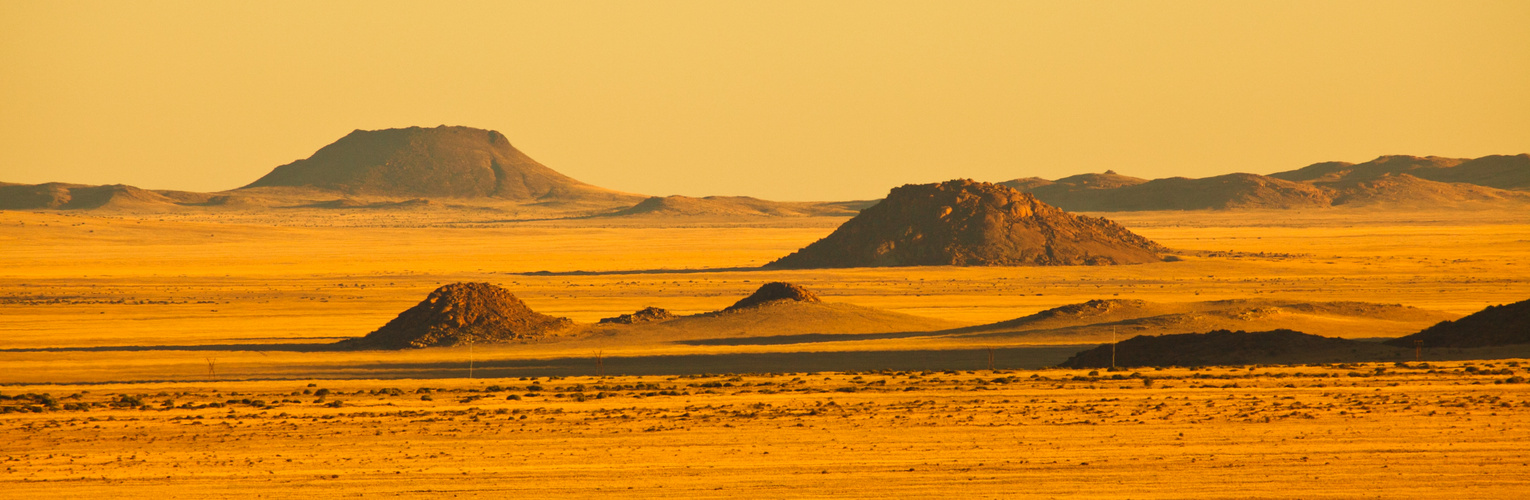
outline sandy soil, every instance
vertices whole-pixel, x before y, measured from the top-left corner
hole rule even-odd
[[[1093,299],[1140,299],[1162,304],[1234,299],[1395,303],[1455,315],[1530,297],[1530,220],[1518,212],[1406,213],[1326,210],[1309,212],[1183,212],[1108,214],[1133,230],[1177,250],[1183,261],[1119,267],[846,269],[819,271],[749,270],[830,233],[843,218],[503,221],[368,211],[260,212],[214,221],[201,214],[0,212],[0,449],[0,497],[22,498],[339,496],[470,497],[756,497],[1409,498],[1514,498],[1530,494],[1524,349],[1425,351],[1428,363],[1122,371],[1043,370],[1087,345],[1034,345],[1019,338],[965,338],[892,335],[826,342],[798,334],[761,341],[603,337],[558,343],[386,352],[332,352],[324,344],[365,334],[449,281],[488,281],[508,287],[535,310],[588,322],[653,305],[687,315],[724,308],[768,281],[799,282],[834,303],[868,307],[960,326],[992,323]],[[1359,320],[1335,331],[1356,338],[1401,328]]]
[[[1488,363],[1383,364],[1148,370],[1139,372],[1029,371],[804,373],[650,377],[293,381],[5,387],[0,407],[41,406],[9,397],[46,392],[64,410],[0,414],[0,487],[12,498],[142,497],[171,498],[252,498],[300,491],[308,498],[369,496],[440,497],[803,498],[807,497],[988,498],[1041,497],[1114,498],[1512,498],[1530,494],[1526,385],[1501,382],[1526,371],[1519,361]]]
[[[1530,295],[1530,222],[1523,213],[1471,212],[1406,213],[1329,210],[1306,212],[1173,212],[1109,214],[1133,230],[1179,251],[1184,261],[1125,266],[955,268],[934,267],[777,271],[751,269],[832,232],[842,218],[673,219],[662,225],[652,220],[509,222],[458,227],[433,220],[442,214],[319,212],[212,224],[191,215],[0,211],[0,337],[0,382],[206,379],[211,358],[232,376],[286,376],[306,376],[284,370],[328,365],[350,374],[363,365],[459,361],[466,356],[449,353],[323,354],[291,352],[370,332],[444,283],[483,280],[507,287],[537,311],[588,323],[653,305],[687,315],[721,309],[770,281],[788,281],[809,287],[827,300],[969,325],[1013,319],[1053,307],[1103,298],[1130,298],[1162,303],[1241,299],[1396,303],[1458,315]],[[973,349],[1034,344],[1036,339],[991,336],[966,339],[890,338],[823,344],[713,345],[629,343],[615,337],[577,344],[532,346],[492,353],[499,359],[796,352]],[[1379,321],[1331,324],[1324,333],[1358,338],[1397,334],[1413,326]]]

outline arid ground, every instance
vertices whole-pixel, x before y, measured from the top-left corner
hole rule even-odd
[[[836,341],[685,343],[603,336],[547,343],[392,351],[330,351],[326,344],[372,331],[444,283],[479,280],[506,287],[537,311],[587,323],[654,305],[688,315],[724,308],[766,282],[786,281],[812,288],[827,302],[866,306],[962,326],[992,323],[1095,299],[1138,299],[1158,303],[1251,299],[1398,304],[1454,316],[1530,297],[1530,219],[1518,212],[1404,212],[1317,210],[1268,212],[1139,212],[1107,215],[1173,250],[1179,261],[1127,266],[874,268],[774,271],[752,269],[826,235],[846,218],[495,220],[358,211],[207,215],[0,211],[0,407],[2,496],[21,498],[115,496],[199,497],[313,496],[950,497],[1409,497],[1506,498],[1529,493],[1525,386],[1526,352],[1466,353],[1424,349],[1425,363],[1106,371],[1044,370],[1099,341],[1014,337],[888,336]],[[1368,320],[1327,325],[1325,333],[1352,338],[1394,337],[1417,331],[1417,325]]]
[[[1523,423],[1530,410],[1524,383],[1502,383],[1525,368],[1514,362],[1251,367],[1093,372],[1058,370],[1037,371],[794,373],[665,377],[582,377],[522,379],[340,380],[10,386],[6,397],[41,391],[71,410],[4,414],[0,421],[0,483],[11,498],[102,498],[125,493],[160,498],[246,498],[300,494],[310,498],[374,496],[705,498],[809,497],[988,498],[1041,497],[1104,498],[1514,498],[1530,493],[1530,428]],[[3,405],[39,405],[39,398],[0,401]]]

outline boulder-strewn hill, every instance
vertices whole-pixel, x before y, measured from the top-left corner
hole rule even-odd
[[[1412,359],[1410,351],[1376,343],[1317,336],[1289,330],[1254,332],[1218,330],[1206,333],[1194,333],[1154,336],[1138,336],[1118,343],[1115,347],[1115,366],[1124,367],[1323,363],[1380,360],[1395,360]],[[1078,353],[1060,365],[1067,368],[1105,368],[1111,366],[1112,346],[1104,345]]]
[[[1067,210],[1086,211],[1194,210],[1199,209],[1281,209],[1341,206],[1425,207],[1430,208],[1461,206],[1521,206],[1530,204],[1530,154],[1508,156],[1489,156],[1476,159],[1457,159],[1436,157],[1384,156],[1366,163],[1326,162],[1268,176],[1240,173],[1197,179],[1177,177],[1149,181],[1107,172],[1103,174],[1082,174],[1051,181],[1035,178],[1016,179],[1002,183],[1037,196],[1040,200]]]
[[[573,179],[542,165],[512,146],[507,138],[499,132],[465,127],[440,127],[432,128],[415,127],[369,131],[357,130],[314,153],[311,157],[278,167],[270,173],[245,187],[301,186],[340,191],[349,194],[406,197],[440,197],[463,198],[489,197],[512,200],[580,199],[593,197],[607,199],[637,197],[596,187]]]
[[[828,236],[800,250],[766,265],[773,268],[821,268],[937,265],[986,266],[1134,264],[1161,261],[1162,247],[1104,218],[1075,215],[1038,201],[1035,197],[1006,186],[965,180],[954,180],[936,184],[908,185],[893,189],[887,198],[857,215]]]
[[[1424,347],[1458,347],[1462,348],[1526,344],[1530,344],[1530,299],[1512,304],[1493,306],[1454,321],[1444,321],[1414,334],[1385,342],[1391,345],[1412,348],[1415,341],[1422,341]]]
[[[573,326],[570,319],[536,313],[507,290],[487,283],[454,283],[435,289],[425,300],[405,311],[379,329],[363,337],[339,342],[342,347],[365,349],[399,349],[457,345],[464,343],[500,343],[537,341],[553,336]]]

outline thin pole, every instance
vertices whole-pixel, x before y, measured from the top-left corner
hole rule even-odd
[[[1423,341],[1421,340],[1414,340],[1415,350],[1415,361],[1421,361],[1421,348]]]

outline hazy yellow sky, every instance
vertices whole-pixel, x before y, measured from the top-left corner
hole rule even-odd
[[[1030,176],[1053,177],[1109,169],[1140,177],[1281,171],[1324,160],[1363,161],[1385,153],[1469,157],[1530,152],[1530,2],[1281,1],[1135,2],[728,2],[93,2],[0,0],[0,182],[122,183],[157,189],[216,190],[237,188],[354,130],[449,124],[495,129],[540,162],[588,183],[643,194],[739,194],[786,200],[874,198],[898,184],[965,177],[994,181]]]

